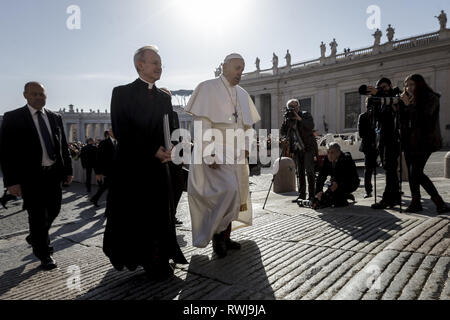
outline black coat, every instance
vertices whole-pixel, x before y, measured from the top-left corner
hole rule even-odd
[[[440,112],[440,95],[436,93],[430,93],[425,103],[418,105],[411,105],[401,108],[402,112],[402,146],[404,151],[412,154],[429,153],[437,151],[442,148],[442,138],[440,128],[439,114]]]
[[[112,174],[114,169],[113,164],[116,149],[110,137],[101,141],[98,146],[97,151],[96,165],[95,170],[96,174],[100,174],[108,177]]]
[[[303,111],[298,114],[302,119],[301,121],[297,121],[297,128],[300,136],[305,146],[305,151],[312,151],[316,156],[318,153],[317,148],[318,148],[316,139],[313,131],[315,126],[313,117],[308,111]],[[288,129],[288,125],[286,121],[282,125],[280,132],[283,136],[287,134]]]
[[[355,163],[352,158],[351,154],[342,152],[341,155],[337,161],[334,168],[328,158],[326,157],[322,168],[317,179],[316,188],[316,192],[322,191],[328,176],[330,176],[332,181],[338,183],[338,188],[347,193],[352,193],[359,187],[360,181],[357,171]]]
[[[96,146],[92,144],[88,144],[81,149],[80,155],[81,163],[83,168],[93,168],[96,166],[97,162],[97,148]]]
[[[42,149],[38,132],[27,105],[23,107],[4,114],[3,123],[1,128],[0,157],[0,161],[3,173],[4,183],[5,187],[35,183],[37,178],[42,171]],[[72,165],[61,116],[45,108],[51,128],[52,136],[55,146],[57,172],[60,177],[61,181],[72,175]]]
[[[107,204],[108,215],[104,238],[103,250],[114,265],[125,265],[131,269],[137,265],[152,265],[157,255],[161,258],[173,258],[176,263],[187,263],[177,242],[174,223],[170,223],[169,196],[169,185],[165,166],[154,156],[160,147],[164,145],[163,116],[168,113],[171,130],[173,130],[173,110],[170,96],[154,86],[152,90],[148,90],[148,84],[139,79],[133,83],[115,88],[112,95],[111,108],[112,128],[118,143],[117,150],[113,165]]]
[[[373,152],[376,147],[376,141],[375,124],[372,123],[376,121],[371,113],[365,112],[359,116],[358,125],[358,129],[359,135],[362,140],[361,144],[360,151],[366,153]]]

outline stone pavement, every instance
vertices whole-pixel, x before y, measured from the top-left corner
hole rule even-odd
[[[92,208],[82,185],[74,184],[65,190],[63,210],[51,230],[52,242],[59,268],[49,272],[42,271],[25,240],[27,233],[27,217],[19,202],[12,203],[8,210],[0,209],[0,299],[75,299],[82,300],[125,299],[162,299],[207,300],[284,299],[289,300],[314,299],[415,299],[450,300],[450,215],[437,216],[428,195],[424,195],[424,211],[420,214],[402,214],[397,210],[374,211],[369,208],[374,199],[362,200],[363,188],[356,192],[357,203],[343,209],[326,209],[319,212],[299,207],[291,202],[295,194],[280,195],[271,193],[265,211],[262,208],[272,176],[263,169],[263,175],[251,177],[251,188],[254,207],[254,227],[235,230],[232,236],[242,243],[242,251],[231,252],[225,259],[217,259],[209,246],[204,249],[192,248],[189,212],[185,194],[178,208],[178,216],[185,224],[177,229],[178,239],[189,264],[176,266],[175,278],[159,283],[148,282],[142,268],[132,272],[119,272],[114,270],[102,251],[104,224],[104,200],[100,209]],[[442,179],[444,151],[433,155],[426,169],[446,201],[450,202],[450,180]],[[408,183],[403,183],[405,204],[410,202]],[[379,196],[384,186],[384,177],[380,173],[377,186]]]

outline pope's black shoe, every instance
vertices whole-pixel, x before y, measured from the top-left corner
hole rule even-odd
[[[224,258],[227,254],[227,248],[225,240],[223,234],[215,234],[213,237],[213,250],[219,257],[220,258]]]
[[[227,251],[228,250],[240,250],[241,248],[241,244],[237,242],[230,239],[227,239],[225,242]]]
[[[160,263],[153,264],[150,266],[143,266],[149,279],[149,280],[158,282],[166,280],[170,278],[174,275],[174,268],[167,262],[159,264]]]
[[[56,262],[52,256],[50,255],[42,259],[41,260],[41,265],[43,269],[49,271],[47,270],[52,270],[56,268],[57,268],[57,266]]]

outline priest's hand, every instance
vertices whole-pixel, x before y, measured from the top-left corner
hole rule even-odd
[[[209,167],[215,170],[220,168],[220,166],[215,162],[211,165],[209,165]]]
[[[171,161],[171,151],[166,149],[165,148],[161,146],[155,155],[155,157],[159,159],[162,163],[166,163]]]

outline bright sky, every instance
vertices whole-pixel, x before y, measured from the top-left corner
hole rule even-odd
[[[272,52],[280,57],[280,66],[284,65],[286,50],[290,49],[293,63],[320,57],[319,43],[323,41],[328,45],[334,37],[339,44],[338,53],[345,48],[355,49],[372,45],[374,31],[368,28],[366,22],[371,14],[366,13],[368,6],[377,5],[381,10],[381,27],[385,41],[385,31],[389,22],[396,30],[396,39],[439,30],[438,20],[434,17],[443,9],[450,13],[450,4],[448,0],[411,1],[397,0],[340,0],[138,0],[0,0],[0,30],[1,48],[0,71],[0,114],[24,105],[25,101],[22,95],[24,83],[31,80],[40,81],[46,86],[48,96],[47,107],[55,110],[73,103],[76,108],[109,110],[111,91],[114,86],[131,82],[137,77],[132,61],[134,51],[143,45],[154,44],[159,47],[164,66],[162,79],[156,85],[174,90],[194,88],[200,82],[214,77],[214,71],[226,55],[232,52],[242,53],[247,63],[247,71],[255,70],[254,62],[257,56],[261,59],[261,68],[271,68]],[[81,9],[80,29],[69,30],[65,24],[71,15],[66,12],[70,5],[76,5]]]

